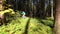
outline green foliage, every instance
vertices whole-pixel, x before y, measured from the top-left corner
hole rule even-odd
[[[53,21],[55,19],[51,17],[48,17],[45,19]]]
[[[6,21],[11,20],[12,20],[12,16],[14,16],[15,12],[14,13],[13,9],[10,9],[10,8],[6,10],[0,12],[1,15],[5,15],[4,16],[6,19]]]
[[[21,12],[20,11],[16,11],[15,15],[14,15],[16,18],[21,17]]]
[[[27,17],[25,18],[20,17],[21,15],[19,11],[15,12],[11,9],[5,10],[4,12],[1,12],[0,14],[5,14],[6,13],[7,14],[13,15],[13,17],[8,16],[7,19],[13,20],[8,23],[7,23],[7,25],[5,26],[5,25],[0,26],[0,34],[23,34],[25,32],[26,25],[29,18]],[[28,26],[28,34],[54,34],[52,33],[52,28],[50,27],[49,26],[53,26],[53,19],[50,18],[48,18],[46,20],[39,19],[39,20],[37,18],[32,18],[30,19],[29,26]],[[41,23],[41,20],[42,20],[43,23]],[[48,26],[48,25],[50,25]]]
[[[6,14],[6,13],[10,14],[14,14],[16,13],[12,10],[14,9],[10,9],[10,8],[6,10],[0,12],[0,14]]]
[[[10,8],[6,10],[0,12],[0,14],[4,15],[6,17],[6,21],[11,20],[13,19],[11,18],[15,15],[15,11],[14,13],[13,9],[10,9]]]
[[[6,18],[7,21],[11,21],[21,17],[21,15],[19,11],[15,12],[14,13],[13,9],[11,9],[9,10],[13,12],[9,12],[5,14],[7,15]]]
[[[0,26],[0,34],[23,34],[25,30],[26,27],[25,27],[29,18],[23,18],[19,17],[21,18],[15,18],[17,19],[10,21],[12,22],[7,23],[6,27],[5,25]],[[52,29],[50,27],[43,24],[36,19],[35,18],[31,18],[30,21],[28,28],[28,34],[52,34]]]
[[[42,20],[42,23],[51,27],[53,27],[54,23],[54,19],[52,18],[47,18],[46,20]]]
[[[36,34],[52,34],[52,29],[50,27],[43,24],[36,19],[31,19],[30,22],[30,26],[28,30],[29,31],[28,34],[33,34],[31,33]]]

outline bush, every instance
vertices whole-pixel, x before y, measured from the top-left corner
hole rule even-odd
[[[51,27],[53,27],[54,23],[54,20],[52,18],[48,18],[44,20],[41,20],[42,23]]]
[[[36,19],[31,19],[30,22],[28,32],[28,34],[53,34],[52,31],[52,29],[48,26],[43,24]]]
[[[14,19],[20,18],[21,15],[19,11],[18,11],[14,13],[13,9],[8,9],[13,12],[6,13],[7,17],[6,15],[6,20],[9,21],[16,20]]]

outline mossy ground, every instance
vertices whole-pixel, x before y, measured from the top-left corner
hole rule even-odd
[[[27,31],[27,34],[54,34],[52,33],[52,28],[50,28],[49,26],[42,24],[39,20],[36,19],[36,18],[28,18],[27,16],[26,18],[22,18],[21,16],[20,18],[16,18],[15,20],[13,20],[6,25],[2,25],[2,26],[0,26],[0,34],[23,34],[23,33],[26,33],[25,31]],[[28,23],[28,20],[29,20],[29,23]],[[29,19],[30,19],[30,20]],[[28,23],[28,24],[27,23]],[[28,28],[27,27],[28,27]],[[27,28],[27,29],[26,28]]]
[[[20,12],[18,11],[16,12],[16,14],[12,15],[13,17],[10,16],[6,16],[6,20],[8,20],[9,22],[7,23],[7,25],[2,25],[2,26],[0,26],[0,34],[53,34],[52,29],[51,27],[53,27],[53,24],[54,24],[53,21],[51,18],[48,18],[44,20],[44,19],[40,19],[40,18],[29,18],[29,17],[23,18],[21,16]],[[10,10],[9,10],[10,11]],[[9,12],[10,13],[10,12]],[[10,20],[10,21],[9,20]]]

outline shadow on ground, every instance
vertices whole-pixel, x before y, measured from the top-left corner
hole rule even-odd
[[[28,30],[30,21],[30,18],[29,18],[26,25],[25,30],[23,34],[28,34]]]

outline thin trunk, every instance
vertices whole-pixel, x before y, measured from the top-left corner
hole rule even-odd
[[[53,19],[53,0],[49,1],[51,2],[51,16]]]
[[[0,0],[0,11],[3,10],[3,4],[2,0]]]

